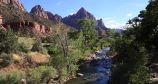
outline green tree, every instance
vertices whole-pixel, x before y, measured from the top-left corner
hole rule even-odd
[[[0,53],[5,52],[3,53],[8,53],[15,52],[17,49],[17,37],[16,37],[11,29],[9,29],[6,31],[0,30]]]
[[[84,37],[82,37],[83,41],[83,49],[88,50],[89,49],[93,51],[95,51],[98,46],[97,43],[98,45],[99,37],[97,33],[97,30],[95,28],[95,21],[87,19],[80,19],[82,20],[78,20],[78,24],[80,25],[80,30],[78,31],[83,32],[79,34]]]
[[[112,84],[145,84],[150,82],[150,75],[149,70],[146,66],[147,62],[147,56],[148,58],[147,52],[144,47],[136,42],[135,41],[136,38],[133,35],[127,36],[126,35],[124,36],[120,40],[116,41],[115,49],[117,53],[117,56],[114,58],[118,59],[114,61],[114,64],[112,76]]]

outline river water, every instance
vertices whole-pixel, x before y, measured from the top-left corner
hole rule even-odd
[[[101,50],[96,53],[96,60],[94,60],[90,62],[83,65],[79,72],[80,73],[85,74],[81,77],[78,77],[67,82],[66,84],[108,84],[109,79],[110,81],[111,75],[111,70],[112,64],[112,60],[108,58],[106,54],[107,54],[107,52],[111,49],[108,47],[106,48],[105,48]]]

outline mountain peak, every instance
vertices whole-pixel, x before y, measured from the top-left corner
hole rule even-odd
[[[49,19],[48,18],[48,17],[44,10],[44,7],[43,9],[41,5],[37,5],[32,8],[30,13],[31,13],[38,16],[45,18]]]
[[[86,17],[90,15],[92,15],[92,14],[88,12],[85,8],[81,7],[76,14],[77,15],[82,15],[82,17]]]
[[[92,14],[86,10],[84,9],[86,8],[81,7],[78,11],[78,12],[72,15],[70,15],[64,18],[63,19],[62,21],[66,24],[71,26],[75,28],[78,28],[79,27],[77,23],[78,20],[81,19],[87,19],[94,20],[95,22],[96,18],[92,15],[94,14]]]
[[[31,9],[31,13],[33,13],[33,12],[38,10],[39,11],[44,11],[44,8],[40,5],[36,5]]]
[[[85,8],[83,7],[81,7],[78,12],[87,12]]]
[[[35,6],[33,7],[40,10],[44,10],[41,5],[37,5]]]
[[[45,11],[44,8],[43,9],[41,5],[37,5],[32,8],[30,13],[31,13],[38,16],[48,19],[52,21],[61,21],[62,17],[56,14],[51,13],[53,12]]]

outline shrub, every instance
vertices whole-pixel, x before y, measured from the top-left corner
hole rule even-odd
[[[17,39],[12,30],[10,29],[9,29],[6,31],[0,30],[0,53],[5,52],[5,53],[9,53],[13,52],[17,50]]]
[[[51,34],[50,36],[42,37],[41,36],[42,43],[50,43],[54,42],[53,36]]]
[[[52,54],[55,55],[61,53],[61,49],[59,45],[57,45],[53,44],[55,45],[51,45],[47,48],[48,52],[48,53],[52,55]]]
[[[32,69],[30,69],[27,77],[27,80],[29,84],[35,84],[46,83],[49,79],[53,77],[57,74],[56,70],[52,67],[46,66],[42,66]]]
[[[12,71],[14,72],[4,73],[5,72],[2,73],[1,71],[0,76],[0,84],[18,84],[20,80],[24,77],[24,74],[20,71]]]
[[[44,48],[40,42],[36,42],[33,46],[31,50],[31,51],[36,52],[36,51],[44,54],[47,54],[47,49]]]
[[[29,50],[27,46],[23,43],[20,43],[18,46],[18,51],[25,52],[26,54]]]
[[[9,54],[4,53],[0,54],[0,66],[3,67],[8,65],[12,63],[12,59],[10,54]]]

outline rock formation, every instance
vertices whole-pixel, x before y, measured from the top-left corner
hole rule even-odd
[[[94,15],[87,11],[82,7],[83,8],[80,8],[78,12],[76,14],[70,15],[62,19],[62,21],[66,24],[78,29],[79,28],[79,24],[78,26],[77,21],[80,19],[88,19],[92,20],[96,22],[96,30],[98,30],[99,34],[102,35],[106,35],[107,28],[105,26],[102,19],[98,20],[97,21],[95,17],[94,16]]]
[[[103,20],[101,19],[99,20],[97,20],[96,25],[97,28],[105,30],[107,29],[104,24]]]
[[[52,13],[48,11],[44,12],[47,14],[49,20],[54,21],[61,21],[62,19],[62,17],[60,15],[56,14],[55,15]]]
[[[62,19],[62,21],[66,24],[71,26],[75,28],[78,28],[79,27],[77,23],[77,20],[82,19],[88,19],[95,20],[96,21],[95,17],[90,13],[87,11],[82,7],[83,8],[80,8],[78,12],[76,14],[70,15]]]
[[[0,0],[0,29],[2,29],[2,28],[6,30],[9,27],[13,29],[15,31],[20,31],[25,29],[28,28],[28,29],[30,32],[30,33],[38,35],[47,35],[51,33],[52,33],[52,25],[49,24],[50,21],[47,20],[42,18],[38,19],[37,20],[38,16],[36,19],[33,17],[32,18],[32,14],[25,12],[21,11],[20,6],[22,6],[22,4],[20,4],[19,0]],[[44,10],[41,6],[38,5],[33,8],[37,9],[34,13],[37,14],[41,15],[41,17],[48,18],[47,15]],[[41,22],[44,21],[45,23]],[[9,5],[4,5],[7,4]],[[31,9],[33,10],[35,9]],[[45,17],[44,15],[45,13]]]
[[[31,13],[38,16],[48,19],[48,17],[44,10],[40,5],[37,5],[32,8],[30,13]]]
[[[62,17],[57,14],[54,14],[48,11],[46,11],[39,5],[37,5],[32,8],[30,13],[31,13],[38,16],[48,19],[52,21],[61,21],[62,19]]]
[[[0,0],[0,3],[10,4],[17,8],[21,10],[24,10],[24,6],[21,4],[19,0]]]
[[[107,26],[106,28],[102,19],[98,20],[96,22],[96,29],[97,29],[99,33],[100,34],[98,35],[105,36],[107,31]]]

